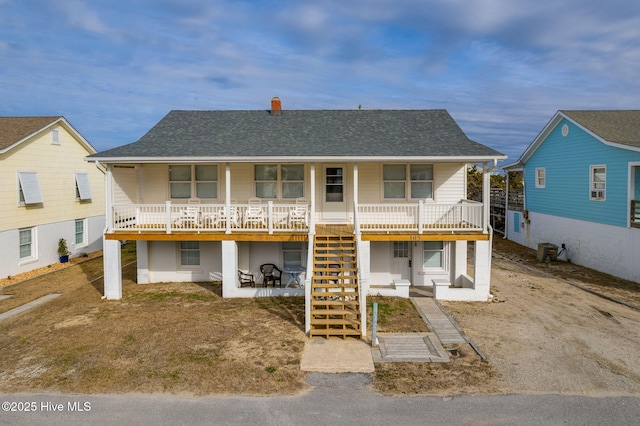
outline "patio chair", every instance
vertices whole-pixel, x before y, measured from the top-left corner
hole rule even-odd
[[[255,228],[266,227],[266,219],[263,207],[259,198],[254,198],[249,200],[249,205],[247,209],[244,217],[244,221],[245,227]]]
[[[305,228],[308,224],[308,205],[306,200],[300,198],[296,200],[296,205],[294,208],[290,209],[287,220],[288,226],[290,228],[294,227],[298,228],[300,227]]]
[[[275,264],[267,263],[269,264],[264,264],[260,266],[260,270],[263,276],[263,284],[266,288],[271,281],[273,287],[275,287],[276,281],[280,287],[282,286],[281,277],[282,272]]]
[[[240,270],[238,270],[238,278],[240,283],[240,287],[247,285],[252,286],[250,287],[255,287],[255,282],[254,275],[249,273],[246,273]]]
[[[195,228],[201,226],[201,214],[200,207],[196,205],[187,205],[185,209],[180,210],[180,216],[175,220],[174,225],[185,228]]]
[[[215,228],[226,228],[227,213],[226,206],[220,209],[212,215],[212,222]],[[237,206],[231,205],[229,209],[229,215],[232,228],[240,227],[239,220],[239,214]]]

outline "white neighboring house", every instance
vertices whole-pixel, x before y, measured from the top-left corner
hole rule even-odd
[[[59,238],[65,238],[72,257],[80,254],[101,250],[105,225],[104,204],[104,172],[91,163],[86,162],[84,158],[96,152],[89,142],[73,128],[65,118],[60,116],[45,117],[0,117],[0,218],[0,277],[4,278],[58,262],[57,246]]]
[[[524,209],[507,209],[506,235],[508,239],[534,249],[544,242],[558,246],[562,259],[635,282],[640,281],[640,110],[559,110],[551,119],[515,163],[502,166],[511,175],[522,176],[524,183]]]
[[[108,300],[122,298],[120,240],[137,241],[138,283],[222,280],[223,297],[252,297],[296,295],[306,296],[306,331],[312,335],[358,335],[366,333],[366,294],[392,294],[408,297],[410,286],[433,288],[436,299],[487,301],[489,294],[491,253],[488,205],[466,200],[466,166],[470,163],[484,163],[484,200],[489,198],[489,172],[504,155],[469,139],[445,110],[282,110],[279,98],[274,98],[270,110],[236,111],[172,111],[136,142],[89,156],[89,160],[105,165],[106,173],[105,295]],[[264,264],[275,264],[282,272],[280,282],[265,287]],[[474,274],[467,274],[467,242],[474,243]]]

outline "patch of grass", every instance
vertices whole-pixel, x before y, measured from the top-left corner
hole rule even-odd
[[[378,320],[377,324],[379,332],[429,332],[428,328],[413,305],[409,300],[395,297],[388,297],[377,296],[367,298],[368,321],[372,320],[373,303],[378,303]]]

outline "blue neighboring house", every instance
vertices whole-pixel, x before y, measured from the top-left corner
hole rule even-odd
[[[640,110],[562,110],[557,112],[515,163],[503,166],[509,177],[520,171],[525,187],[525,202],[523,211],[507,210],[506,238],[535,249],[541,243],[551,243],[560,247],[560,258],[619,277],[640,282]]]

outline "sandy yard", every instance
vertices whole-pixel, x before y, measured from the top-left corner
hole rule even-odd
[[[495,297],[492,303],[479,303],[441,302],[463,329],[487,356],[489,362],[497,374],[497,387],[503,393],[549,393],[598,395],[619,394],[640,394],[640,311],[602,298],[575,287],[572,283],[600,291],[636,306],[640,289],[636,283],[624,282],[584,268],[562,262],[552,265],[544,265],[535,261],[535,253],[498,241],[494,253],[492,276],[492,293]],[[609,288],[615,280],[616,286]]]

